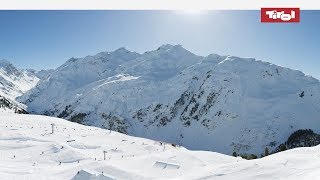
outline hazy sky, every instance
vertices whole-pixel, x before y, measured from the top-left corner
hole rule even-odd
[[[301,23],[285,24],[266,24],[260,23],[260,11],[219,11],[197,12],[157,11],[0,11],[0,59],[6,59],[12,62],[20,68],[33,68],[38,69],[58,67],[71,57],[81,57],[95,54],[102,51],[111,51],[121,47],[125,47],[132,51],[143,52],[155,49],[163,44],[180,44],[187,49],[198,55],[206,55],[213,53],[224,55],[232,55],[244,57],[252,57],[302,71],[320,79],[320,11],[303,11],[301,17]]]

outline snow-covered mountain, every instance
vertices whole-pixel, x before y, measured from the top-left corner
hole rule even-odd
[[[32,69],[27,69],[27,71],[35,76],[40,79],[46,79],[50,74],[54,72],[54,69],[43,69],[39,71]]]
[[[0,172],[1,180],[24,179],[51,180],[57,179],[62,180],[124,180],[133,179],[138,180],[143,179],[201,179],[236,180],[289,179],[318,179],[320,164],[320,146],[309,148],[298,148],[275,154],[257,160],[247,160],[208,151],[191,151],[179,146],[174,146],[157,141],[134,137],[111,131],[94,127],[90,127],[70,122],[57,118],[35,115],[6,114],[0,116]],[[54,124],[53,133],[51,124]]]
[[[46,79],[42,81],[34,88],[18,99],[29,107],[27,111],[59,117],[83,124],[106,128],[136,136],[165,141],[185,146],[190,149],[215,151],[227,154],[253,154],[260,155],[267,148],[273,151],[279,145],[287,140],[291,133],[299,129],[312,129],[315,133],[320,133],[320,84],[318,80],[305,75],[301,72],[250,58],[242,58],[231,56],[222,56],[214,54],[204,57],[195,55],[179,45],[163,45],[156,50],[140,54],[121,48],[112,52],[103,52],[96,55],[82,58],[72,58],[58,68]]]
[[[24,112],[25,114],[25,106],[15,101],[16,96],[20,96],[24,93],[29,90],[36,85],[39,80],[35,75],[26,70],[22,70],[18,69],[8,61],[4,60],[0,60],[0,112],[16,112],[20,113]]]

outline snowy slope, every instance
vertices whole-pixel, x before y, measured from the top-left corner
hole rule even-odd
[[[231,56],[221,56],[214,54],[204,57],[198,56],[186,50],[181,45],[163,45],[156,50],[140,54],[121,48],[112,52],[103,52],[96,55],[82,58],[72,58],[52,73],[49,77],[18,99],[28,106],[28,111],[60,117],[74,122],[106,128],[132,135],[170,142],[182,145],[190,149],[199,150],[210,150],[227,154],[237,153],[261,155],[266,147],[273,150],[287,139],[291,133],[299,129],[312,128],[316,133],[320,133],[320,85],[319,81],[300,72],[250,58],[242,58]]]
[[[85,126],[56,118],[36,115],[5,114],[0,116],[0,175],[2,180],[21,179],[35,179],[39,180],[60,179],[87,180],[126,179],[247,179],[309,179],[319,177],[320,159],[320,146],[309,148],[299,148],[275,154],[256,160],[246,160],[213,152],[201,151],[190,151],[182,147],[177,147],[156,141],[124,135],[116,132],[94,127]],[[52,122],[54,126],[54,133],[52,133],[51,126]],[[103,151],[106,151],[105,161]]]
[[[54,69],[43,69],[39,71],[32,69],[27,69],[26,71],[32,74],[38,78],[41,79],[46,79],[50,74],[54,72]]]
[[[24,111],[25,107],[25,106],[15,101],[16,96],[20,96],[24,93],[29,90],[36,85],[39,80],[35,75],[26,70],[22,70],[18,69],[9,62],[5,60],[0,60],[0,112],[13,112]]]

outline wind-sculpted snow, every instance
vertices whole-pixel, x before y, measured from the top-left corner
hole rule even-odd
[[[105,128],[132,135],[179,144],[191,149],[200,150],[210,150],[228,154],[253,154],[260,156],[266,147],[271,151],[286,140],[293,132],[299,129],[311,129],[318,133],[320,129],[320,84],[318,80],[305,75],[301,72],[250,58],[241,58],[233,56],[223,56],[212,54],[206,57],[198,56],[186,50],[181,45],[163,45],[156,50],[140,54],[121,48],[112,52],[103,52],[96,55],[82,58],[72,58],[53,72],[47,79],[42,81],[34,88],[18,99],[28,106],[28,111],[62,118],[78,123]]]
[[[183,147],[164,142],[135,137],[104,129],[82,125],[66,121],[62,119],[37,115],[3,114],[0,118],[0,175],[2,180],[23,179],[50,180],[58,179],[63,180],[108,180],[113,179],[122,180],[133,179],[137,180],[158,179],[201,179],[242,180],[279,179],[317,179],[319,175],[320,161],[320,146],[309,148],[298,148],[275,154],[256,160],[247,160],[240,158],[207,151],[190,151]],[[53,133],[52,124],[54,124]]]

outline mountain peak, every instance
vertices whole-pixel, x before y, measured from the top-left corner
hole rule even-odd
[[[17,69],[12,63],[6,60],[0,60],[0,68],[2,68],[8,75],[12,75],[19,76],[22,74],[21,70]]]
[[[5,67],[11,65],[13,64],[7,60],[4,59],[0,59],[0,67]]]
[[[117,49],[113,52],[118,53],[128,53],[132,52],[128,50],[124,47],[121,47]]]
[[[221,61],[225,60],[227,56],[221,56],[217,54],[210,54],[203,59],[206,61],[216,63],[216,64],[221,62]]]
[[[178,49],[180,48],[185,49],[182,47],[183,46],[178,44],[176,45],[168,44],[164,44],[160,46],[157,50],[165,50]]]
[[[97,126],[137,136],[149,137],[163,141],[181,144],[191,149],[204,150],[212,150],[229,154],[235,153],[252,154],[261,154],[267,146],[272,151],[281,143],[285,141],[284,137],[295,130],[309,127],[303,125],[307,123],[311,127],[320,127],[319,116],[320,84],[312,79],[298,72],[252,59],[232,56],[221,56],[213,54],[206,57],[198,56],[178,45],[164,44],[159,49],[137,56],[134,52],[126,53],[121,52],[128,52],[124,47],[100,57],[92,56],[82,59],[73,65],[58,69],[45,81],[41,81],[36,87],[21,97],[18,101],[25,102],[30,112],[60,117],[88,125]],[[230,130],[236,132],[224,135]],[[279,131],[280,127],[286,131]],[[308,118],[304,117],[308,112]],[[224,136],[223,141],[219,140]],[[297,125],[292,127],[292,123]],[[303,124],[299,123],[303,120]]]

